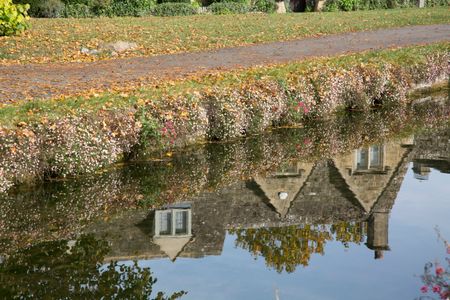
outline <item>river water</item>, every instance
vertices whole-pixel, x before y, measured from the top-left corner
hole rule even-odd
[[[342,116],[328,121],[315,120],[303,128],[280,129],[263,135],[227,143],[215,143],[174,153],[159,153],[149,157],[140,157],[125,165],[119,165],[92,176],[77,179],[57,180],[33,187],[20,187],[2,197],[0,207],[0,298],[75,298],[79,299],[156,297],[159,290],[168,296],[182,290],[181,299],[413,299],[428,295],[440,299],[439,293],[424,293],[419,289],[424,286],[424,267],[430,262],[432,275],[437,263],[446,268],[448,252],[444,241],[450,237],[450,132],[447,105],[433,104],[413,109]]]

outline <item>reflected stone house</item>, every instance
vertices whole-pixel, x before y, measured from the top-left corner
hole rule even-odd
[[[194,258],[221,254],[227,230],[232,229],[279,227],[304,224],[335,224],[342,221],[349,222],[363,222],[367,229],[366,246],[374,251],[376,259],[383,257],[383,251],[388,250],[389,216],[410,162],[416,160],[433,162],[445,171],[449,158],[441,154],[437,157],[421,152],[420,140],[406,139],[397,141],[363,147],[345,155],[313,163],[301,162],[288,162],[278,170],[266,176],[257,176],[252,180],[233,184],[215,192],[204,192],[186,202],[173,204],[153,211],[127,212],[120,218],[97,224],[88,230],[109,241],[112,248],[109,259],[167,258],[174,260],[178,257],[189,257]]]

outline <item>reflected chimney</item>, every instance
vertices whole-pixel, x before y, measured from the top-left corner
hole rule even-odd
[[[382,259],[384,256],[384,251],[389,250],[388,239],[389,213],[390,212],[373,212],[369,218],[368,222],[368,226],[367,241],[366,246],[370,249],[375,251],[375,259]]]
[[[429,173],[431,172],[430,168],[423,164],[418,162],[413,162],[413,167],[412,169],[414,173],[414,178],[418,179],[419,180],[428,180],[429,178]]]

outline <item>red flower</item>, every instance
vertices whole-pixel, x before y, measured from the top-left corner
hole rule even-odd
[[[428,292],[428,286],[425,285],[420,288],[420,289],[422,293],[424,293]]]
[[[437,276],[439,276],[443,274],[444,272],[444,268],[440,266],[437,266],[435,271]]]
[[[441,291],[441,287],[438,285],[434,285],[432,289],[433,292],[436,293],[440,293]]]

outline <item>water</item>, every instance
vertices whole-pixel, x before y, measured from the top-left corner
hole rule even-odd
[[[107,170],[103,173],[75,180],[50,182],[36,187],[20,187],[3,198],[0,204],[0,299],[17,296],[37,298],[136,298],[136,294],[155,297],[160,290],[168,296],[179,291],[188,292],[180,299],[414,299],[423,295],[420,290],[425,263],[438,261],[445,266],[446,248],[442,239],[450,238],[450,130],[447,110],[438,104],[406,111],[374,112],[370,114],[345,116],[326,122],[316,121],[302,129],[285,129],[248,139],[190,149],[179,153],[159,155]]]

